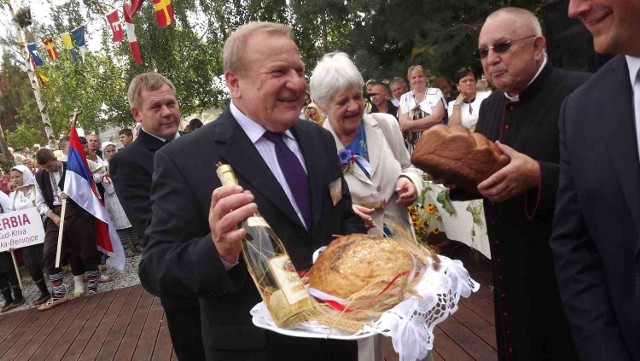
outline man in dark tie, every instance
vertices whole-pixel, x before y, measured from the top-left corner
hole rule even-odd
[[[135,77],[129,86],[128,97],[132,114],[141,127],[138,137],[133,143],[116,154],[110,162],[110,173],[118,196],[128,218],[138,233],[140,239],[144,239],[145,232],[151,221],[151,195],[152,176],[154,171],[153,162],[155,153],[169,141],[180,136],[178,129],[180,118],[179,106],[175,94],[175,88],[171,81],[157,73],[150,72],[141,74]],[[201,337],[199,303],[197,298],[190,294],[177,294],[160,298],[165,312],[173,345],[177,355],[182,360],[204,360],[204,354]]]
[[[162,296],[189,295],[200,297],[204,346],[207,360],[356,360],[356,342],[288,337],[253,326],[249,312],[261,299],[241,255],[241,243],[247,232],[236,226],[258,209],[283,242],[297,270],[310,268],[313,252],[331,241],[333,235],[365,231],[363,223],[353,212],[347,184],[344,180],[332,135],[315,124],[298,119],[305,97],[304,65],[287,26],[270,23],[250,23],[237,29],[226,41],[223,52],[225,79],[231,95],[231,104],[217,120],[161,149],[156,155],[152,197],[153,217],[148,231],[149,243],[143,254],[139,272],[142,283],[151,293]],[[217,162],[229,163],[237,175],[240,186],[222,186],[216,175]]]
[[[599,53],[619,54],[605,65],[585,84],[566,98],[560,114],[560,179],[551,245],[563,304],[581,360],[612,360],[621,361],[640,360],[640,68],[640,0],[570,0],[569,16],[581,20],[593,36],[595,50]]]

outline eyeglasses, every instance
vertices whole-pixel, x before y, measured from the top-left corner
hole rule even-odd
[[[474,52],[474,57],[479,60],[485,59],[488,55],[491,48],[494,52],[500,54],[507,52],[510,48],[513,42],[527,39],[536,37],[538,35],[531,35],[522,38],[510,40],[503,41],[496,43],[491,46],[478,49]]]

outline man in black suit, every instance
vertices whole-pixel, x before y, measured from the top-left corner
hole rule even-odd
[[[128,217],[141,239],[151,221],[151,202],[150,198],[153,170],[154,154],[168,142],[180,136],[178,132],[180,117],[179,106],[175,96],[175,87],[168,79],[159,74],[150,72],[138,75],[132,81],[129,87],[128,96],[132,114],[141,127],[138,138],[129,146],[117,153],[110,162],[110,171],[117,194]],[[200,326],[199,302],[193,295],[177,293],[168,297],[161,297],[161,302],[164,308],[174,348],[178,357],[182,360],[199,360],[204,359]]]
[[[558,130],[557,119],[562,99],[586,80],[587,74],[564,71],[555,68],[548,63],[545,51],[545,42],[538,19],[528,10],[516,8],[502,8],[488,16],[479,35],[479,46],[475,56],[480,59],[487,78],[498,88],[481,105],[476,131],[491,140],[511,159],[509,164],[478,185],[477,192],[466,197],[483,197],[493,266],[494,300],[497,344],[499,360],[576,360],[577,356],[562,308],[555,278],[552,255],[548,243],[555,203],[559,169]],[[452,191],[452,198],[460,197],[462,191]]]
[[[550,242],[553,251],[560,292],[575,342],[582,360],[640,360],[640,91],[640,3],[636,0],[570,0],[569,17],[580,19],[593,35],[595,50],[600,53],[620,54],[605,65],[586,83],[565,99],[560,115],[560,140],[561,168],[553,235]]]
[[[153,294],[164,296],[187,294],[200,297],[205,351],[208,360],[353,360],[357,357],[356,342],[288,337],[253,326],[249,312],[261,299],[241,256],[241,243],[246,231],[236,226],[258,209],[283,242],[297,270],[309,269],[313,251],[330,242],[333,235],[365,231],[364,224],[353,212],[348,187],[343,178],[333,137],[315,124],[298,119],[305,95],[304,65],[287,26],[270,23],[251,23],[237,29],[225,43],[223,54],[226,81],[232,100],[229,108],[214,122],[160,150],[156,156],[152,196],[153,218],[148,232],[149,243],[144,252],[139,271],[142,285]],[[282,141],[304,169],[303,183],[308,185],[308,191],[293,193],[283,173],[287,168],[280,165],[276,147],[277,138]],[[227,163],[235,170],[240,186],[222,186],[216,175],[217,162]],[[308,200],[300,200],[299,195],[306,195]],[[266,137],[277,137],[275,142]]]

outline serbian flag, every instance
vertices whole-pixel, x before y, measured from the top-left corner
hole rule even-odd
[[[171,1],[172,0],[153,0],[158,26],[161,28],[169,25],[173,23],[174,19],[173,7]]]
[[[130,48],[130,50],[135,62],[138,64],[144,64],[135,33],[135,25],[134,25],[130,14],[131,10],[131,5],[125,2],[123,5],[123,10],[126,29],[127,36]]]
[[[35,43],[27,43],[27,48],[31,57],[33,61],[37,66],[41,66],[44,64],[38,53]]]
[[[71,129],[69,143],[67,167],[65,177],[64,192],[77,204],[96,218],[95,223],[97,248],[110,256],[107,260],[107,265],[121,271],[124,269],[125,261],[125,254],[116,230],[112,223],[108,212],[99,196],[82,147],[74,124]]]
[[[115,43],[124,40],[124,34],[121,21],[120,21],[117,8],[106,15],[107,20],[111,29],[113,35],[111,41]]]
[[[46,50],[51,60],[56,60],[59,56],[59,54],[55,45],[53,42],[52,38],[47,38],[43,40]]]

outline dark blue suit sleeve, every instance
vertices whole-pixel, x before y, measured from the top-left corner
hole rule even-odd
[[[571,96],[563,103],[560,114],[560,174],[555,216],[553,223],[553,232],[550,243],[554,258],[558,283],[563,304],[581,360],[615,360],[619,361],[632,360],[623,340],[621,331],[608,295],[602,262],[594,243],[589,236],[574,183],[571,164],[573,153],[569,146],[566,112]]]

